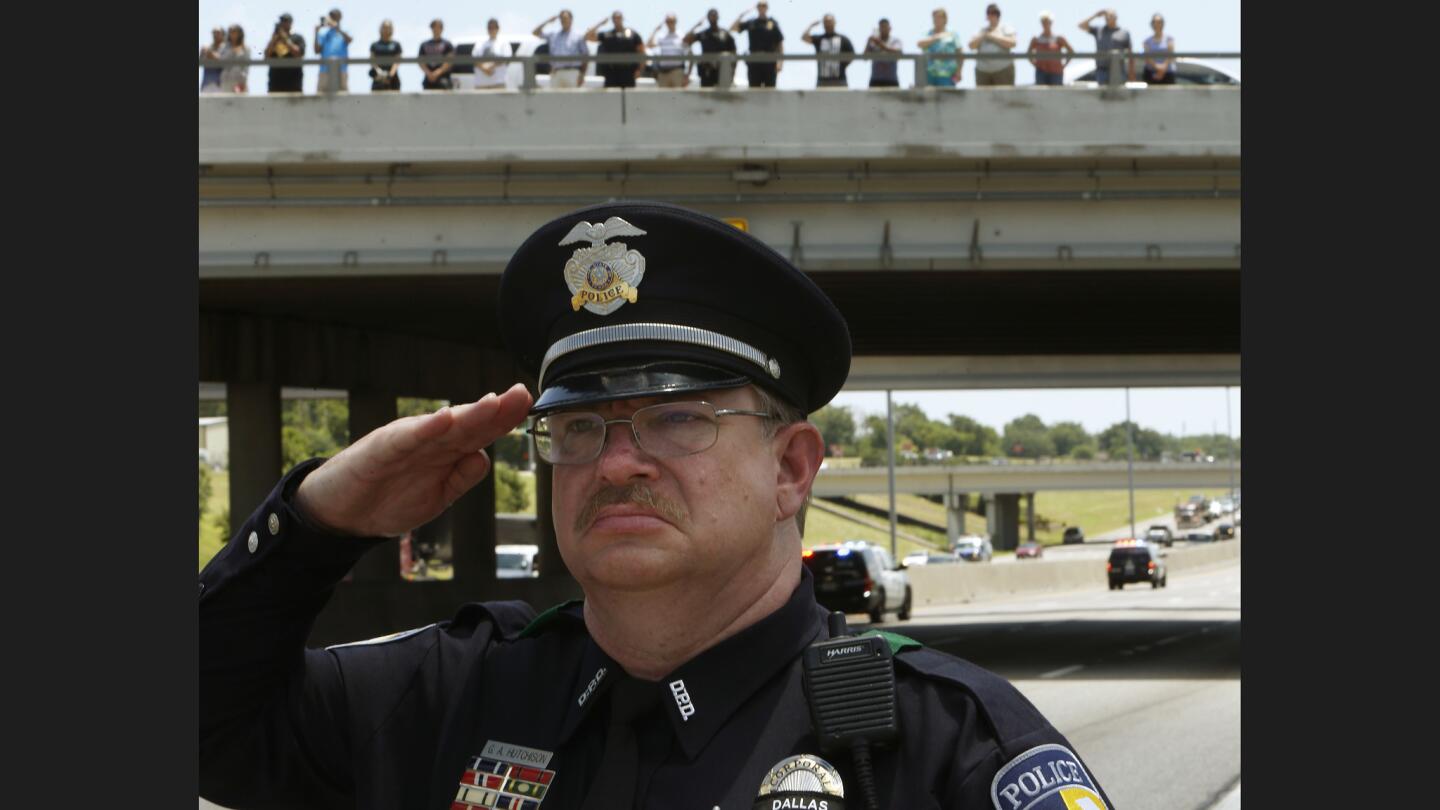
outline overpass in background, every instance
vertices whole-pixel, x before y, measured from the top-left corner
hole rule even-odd
[[[1239,385],[1240,196],[1240,88],[1188,86],[1112,90],[1029,86],[962,90],[670,91],[665,90],[204,97],[198,100],[200,380],[225,383],[230,417],[232,521],[267,493],[279,469],[279,394],[282,386],[344,390],[350,399],[351,436],[392,419],[397,395],[466,400],[522,378],[503,348],[494,319],[499,274],[525,233],[574,207],[614,199],[661,199],[747,222],[749,231],[788,257],[824,289],[850,322],[856,355],[848,389]],[[456,505],[452,531],[457,555],[455,592],[433,587],[435,604],[453,604],[478,588],[504,599],[511,588],[555,587],[555,593],[522,592],[540,602],[569,595],[548,525],[541,529],[548,583],[493,582],[494,494],[481,488]],[[394,567],[367,559],[317,627],[317,639],[338,628],[345,610],[357,616],[345,633],[408,609],[415,599],[393,600]],[[541,482],[539,512],[548,513],[548,487]]]

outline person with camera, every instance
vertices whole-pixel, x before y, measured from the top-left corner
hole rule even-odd
[[[264,52],[264,59],[302,59],[305,53],[305,42],[303,37],[292,30],[293,18],[289,13],[284,13],[280,17]],[[269,68],[267,89],[268,93],[287,92],[302,92],[303,72],[299,65],[295,67],[285,67],[273,66]]]
[[[321,17],[315,29],[314,44],[314,53],[326,59],[349,59],[348,48],[353,38],[340,28],[341,13],[340,9],[331,9],[327,16]],[[319,88],[322,92],[331,91],[339,91],[348,92],[348,66],[344,63],[336,65],[320,64]]]
[[[226,45],[226,32],[225,28],[218,26],[212,29],[212,43],[200,48],[200,60],[217,60],[221,58],[221,53]],[[203,67],[201,93],[217,93],[221,91],[221,79],[222,67]]]
[[[392,91],[399,91],[401,87],[398,72],[399,64],[393,61],[393,57],[400,57],[402,50],[401,44],[393,39],[394,25],[390,19],[383,20],[379,30],[381,38],[370,45],[370,53],[375,57],[392,57],[391,61],[378,59],[368,71],[372,80],[371,92]]]

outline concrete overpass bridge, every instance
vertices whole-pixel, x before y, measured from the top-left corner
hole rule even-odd
[[[499,272],[526,232],[577,205],[619,198],[663,199],[746,221],[750,231],[789,257],[832,297],[851,323],[856,353],[849,389],[1239,384],[1240,88],[1178,86],[1121,91],[1024,87],[942,91],[609,91],[202,97],[198,101],[200,381],[225,383],[230,415],[232,520],[264,496],[279,470],[279,390],[284,385],[349,391],[352,436],[391,418],[397,396],[469,399],[519,378],[498,336],[494,314]],[[479,490],[452,515],[458,591],[433,590],[437,604],[452,604],[478,578],[489,595],[533,584],[493,583],[493,493]],[[352,591],[384,586],[368,596],[337,598],[363,625],[415,602],[381,596],[396,581],[392,563],[365,561]],[[548,514],[548,487],[540,487],[541,514]],[[564,573],[553,553],[544,571]]]

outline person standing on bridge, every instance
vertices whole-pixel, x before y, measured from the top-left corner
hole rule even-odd
[[[842,795],[851,808],[1111,808],[1102,790],[1067,740],[1008,681],[895,633],[851,634],[815,602],[816,581],[801,560],[806,506],[825,451],[820,431],[805,418],[837,394],[850,372],[851,340],[844,317],[814,282],[761,240],[707,215],[665,203],[624,202],[585,207],[544,224],[516,249],[498,284],[498,327],[521,370],[537,382],[536,398],[522,385],[428,415],[399,418],[331,457],[294,466],[199,576],[200,795],[225,806],[589,810],[724,808],[837,806]],[[365,553],[430,522],[491,471],[487,447],[527,418],[550,481],[558,552],[586,598],[539,612],[525,602],[471,602],[446,622],[359,643],[306,650],[305,637],[336,585]],[[855,747],[823,743],[815,719],[834,693],[820,685],[857,665],[868,675],[837,716],[885,729],[893,744]]]
[[[836,32],[835,27],[836,22],[833,14],[826,14],[822,19],[810,24],[802,35],[801,39],[815,48],[817,54],[854,54],[853,44],[847,37]],[[849,87],[846,72],[851,59],[847,59],[835,61],[827,60],[817,62],[817,87]],[[824,23],[824,34],[818,37],[812,36],[811,32],[816,25]]]
[[[1053,16],[1050,11],[1042,11],[1039,18],[1042,26],[1042,33],[1032,38],[1027,49],[1030,56],[1029,60],[1035,69],[1035,84],[1042,86],[1062,86],[1064,82],[1064,69],[1069,63],[1074,50],[1063,35],[1056,35],[1052,32]],[[1058,54],[1062,51],[1067,54],[1063,62],[1055,58],[1036,58],[1041,54]]]
[[[730,31],[719,25],[718,9],[710,8],[705,19],[710,23],[706,29],[697,33],[697,29],[706,21],[696,23],[685,36],[684,43],[688,48],[699,40],[702,54],[723,53],[736,53],[736,42]],[[696,63],[701,87],[715,87],[718,83],[720,72],[719,62],[702,61]]]
[[[868,38],[865,53],[884,53],[901,54],[903,47],[901,40],[893,36],[888,18],[881,18],[875,32]],[[897,61],[871,59],[870,64],[871,73],[869,87],[899,87]]]
[[[658,48],[660,55],[672,58],[655,61],[655,75],[657,87],[682,88],[689,84],[688,67],[685,60],[676,58],[688,54],[688,46],[677,30],[677,16],[672,12],[666,15],[662,24],[657,26],[646,44],[647,48],[653,50]],[[660,32],[662,26],[667,32],[661,37]]]
[[[733,33],[745,33],[748,37],[750,54],[763,53],[775,53],[776,61],[746,61],[748,86],[774,88],[783,65],[781,57],[783,38],[778,22],[768,16],[769,3],[762,0],[754,8],[758,16],[742,23],[742,19],[752,9],[747,9],[740,14],[730,28]]]
[[[382,21],[379,30],[380,39],[370,45],[370,54],[377,59],[375,65],[368,70],[372,80],[371,92],[400,91],[401,83],[398,71],[400,66],[394,59],[402,54],[402,45],[393,39],[394,27],[392,20],[387,19]],[[389,57],[383,60],[377,57]]]
[[[212,29],[212,44],[201,46],[200,53],[200,60],[219,60],[226,43],[226,29],[218,26]],[[221,76],[222,68],[205,66],[202,70],[202,76],[201,93],[216,93],[221,92]]]
[[[545,40],[551,57],[550,87],[555,88],[578,88],[582,86],[586,62],[572,59],[555,59],[555,57],[590,56],[585,34],[573,30],[573,13],[566,9],[544,21],[531,32],[534,36]],[[543,28],[558,19],[560,28],[547,34]]]
[[[969,47],[979,52],[975,69],[977,86],[1013,86],[1015,82],[1015,66],[1013,60],[988,56],[984,54],[1009,53],[1017,44],[1017,33],[1013,27],[1001,23],[1001,11],[997,4],[991,3],[986,10],[987,24],[969,42]]]
[[[304,58],[306,50],[304,37],[292,30],[293,18],[288,12],[279,17],[271,39],[264,52],[265,59],[292,59],[298,61]],[[271,66],[268,71],[268,85],[267,89],[268,93],[287,92],[299,93],[303,91],[303,70],[298,64],[294,67]]]
[[[622,11],[616,10],[611,14],[612,29],[600,34],[598,30],[603,20],[587,31],[585,40],[598,43],[596,54],[646,54],[644,41],[636,31],[625,26]],[[597,63],[597,72],[604,77],[604,87],[632,88],[636,86],[636,81],[644,69],[643,61],[632,64],[614,63],[609,64]]]
[[[1161,14],[1157,13],[1152,16],[1151,24],[1153,32],[1152,36],[1146,38],[1142,44],[1145,56],[1143,79],[1148,84],[1175,84],[1174,38],[1164,33],[1165,20]]]
[[[451,72],[454,66],[448,62],[437,62],[419,63],[425,78],[422,81],[422,89],[431,90],[452,90],[453,82]],[[418,48],[420,56],[447,56],[454,53],[456,47],[448,40],[443,37],[444,24],[441,19],[437,18],[430,23],[432,38],[422,43]]]
[[[964,58],[960,51],[959,35],[948,30],[948,14],[944,8],[937,8],[932,13],[933,26],[928,35],[917,42],[917,46],[931,55],[926,64],[928,86],[945,87],[955,87],[960,81]]]
[[[1113,9],[1102,9],[1079,23],[1079,28],[1095,37],[1097,54],[1095,75],[1097,83],[1103,85],[1110,82],[1111,52],[1122,52],[1121,69],[1128,81],[1135,81],[1134,61],[1130,57],[1132,50],[1130,32],[1118,26],[1118,13]],[[1095,19],[1104,17],[1104,25],[1094,24]]]
[[[340,28],[341,12],[337,7],[320,19],[315,29],[314,42],[314,53],[326,59],[348,59],[348,48],[353,39],[349,34]],[[319,87],[322,92],[348,92],[348,65],[342,62],[338,64],[322,63],[319,68]]]
[[[221,92],[239,94],[248,93],[248,64],[229,64],[222,69],[220,80]],[[252,57],[245,43],[243,28],[237,24],[232,24],[227,31],[227,40],[220,53],[221,59],[248,60]]]

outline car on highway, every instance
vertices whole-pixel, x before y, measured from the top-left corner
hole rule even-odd
[[[1063,544],[1081,543],[1085,542],[1084,534],[1081,528],[1072,526],[1065,529],[1062,538]]]
[[[921,551],[910,552],[902,559],[901,566],[906,568],[917,565],[957,563],[960,559],[952,553],[933,551]]]
[[[1145,537],[1146,541],[1162,545],[1169,547],[1173,545],[1174,537],[1170,528],[1164,525],[1156,524],[1148,527]]]
[[[1123,539],[1115,542],[1106,564],[1107,577],[1110,590],[1121,590],[1125,584],[1136,582],[1150,582],[1153,590],[1167,586],[1168,570],[1163,556],[1156,546],[1143,540]]]
[[[993,557],[993,547],[990,540],[986,537],[974,535],[967,535],[957,539],[954,549],[956,555],[961,559],[972,562],[990,562]]]
[[[1016,559],[1035,559],[1043,556],[1043,546],[1038,543],[1031,542],[1019,545],[1016,549],[1014,555]]]
[[[1187,543],[1209,543],[1217,541],[1215,533],[1204,531],[1189,532],[1186,536]]]
[[[1236,533],[1235,526],[1231,523],[1226,522],[1218,524],[1215,532],[1217,539],[1233,539]]]
[[[539,576],[536,559],[539,549],[538,545],[528,544],[496,544],[496,578],[534,578]]]
[[[818,545],[802,551],[802,562],[809,570],[815,582],[816,601],[828,610],[868,614],[871,622],[882,622],[885,612],[894,612],[899,620],[908,620],[911,614],[912,598],[911,586],[905,570],[893,564],[886,549],[861,541],[849,541],[839,544]]]

